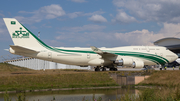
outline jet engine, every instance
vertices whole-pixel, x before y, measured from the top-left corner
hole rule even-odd
[[[130,66],[134,68],[143,68],[144,66],[144,62],[139,60],[134,60],[130,58],[122,58],[122,59],[114,61],[114,64],[117,64],[119,66]]]
[[[88,65],[95,66],[104,66],[112,64],[112,61],[107,60],[103,59],[96,58],[98,59],[94,59],[88,62]]]
[[[120,60],[115,60],[117,61],[113,62],[119,66],[132,66],[133,62],[134,61],[130,58],[123,58]]]
[[[139,60],[135,60],[133,63],[133,68],[143,68],[144,66],[144,62]]]

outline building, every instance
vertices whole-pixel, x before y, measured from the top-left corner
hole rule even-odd
[[[154,42],[154,45],[162,46],[166,47],[173,52],[177,54],[179,54],[180,52],[180,38],[168,37],[170,38],[165,38],[158,40]]]
[[[90,66],[86,67],[82,67],[73,65],[69,65],[57,63],[43,60],[38,59],[34,58],[20,58],[22,59],[18,59],[5,61],[3,62],[18,66],[23,67],[25,67],[31,69],[37,70],[41,70],[44,69],[42,70],[49,69],[79,69],[90,70],[91,68]]]

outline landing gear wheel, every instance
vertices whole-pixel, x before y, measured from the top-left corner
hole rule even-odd
[[[117,71],[117,68],[111,68],[108,70],[113,71]]]
[[[115,71],[117,71],[117,68],[112,69]]]
[[[111,71],[113,71],[113,68],[108,69]]]
[[[102,71],[106,71],[106,68],[104,67],[103,66]]]
[[[100,71],[100,69],[101,68],[97,67],[96,66],[95,71]]]

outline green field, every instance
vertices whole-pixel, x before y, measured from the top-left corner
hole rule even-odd
[[[141,93],[139,94],[139,98],[133,101],[180,101],[180,70],[166,70],[168,71],[162,70],[164,71],[154,71],[149,78],[145,80],[138,84],[138,85],[147,87],[149,88],[146,88],[142,89]],[[125,101],[129,101],[127,100],[122,100]],[[151,88],[152,87],[154,88]]]
[[[145,85],[149,86],[147,85],[154,86],[159,86],[163,87],[161,86],[168,87],[180,87],[180,70],[173,70],[175,71],[171,70],[166,70],[168,71],[162,70],[164,71],[156,71],[153,73],[152,73],[150,77],[139,84],[140,85]]]
[[[1,63],[0,66],[0,91],[6,91],[4,90],[12,91],[17,90],[15,91],[22,90],[27,90],[46,89],[66,88],[76,88],[93,87],[112,86],[117,86],[116,82],[110,77],[108,72],[95,72],[80,70],[45,70],[47,71],[39,70],[32,70],[25,68],[15,66],[3,63]]]

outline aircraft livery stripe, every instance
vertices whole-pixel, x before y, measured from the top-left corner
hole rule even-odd
[[[107,51],[105,52],[116,53],[120,52],[123,53],[127,53],[127,51]],[[157,55],[152,54],[148,54],[154,56],[161,58],[167,62],[169,62],[167,59]],[[128,52],[131,53],[135,53],[133,54],[139,53],[137,54],[145,55],[149,53],[137,52]],[[105,50],[104,49],[104,51],[105,51]]]

